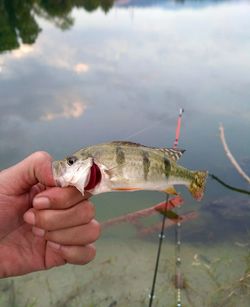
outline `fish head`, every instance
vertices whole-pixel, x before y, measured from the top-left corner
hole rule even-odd
[[[52,163],[52,167],[54,179],[57,185],[61,187],[74,186],[84,195],[84,192],[87,191],[93,195],[109,191],[111,190],[110,185],[110,175],[108,171],[107,172],[107,167],[98,161],[97,161],[91,156],[83,156],[83,154],[79,155],[80,154],[76,153],[71,156],[64,159],[55,161]]]
[[[94,163],[93,158],[91,157],[84,159],[77,157],[77,155],[73,155],[62,160],[57,160],[52,163],[52,168],[54,179],[57,185],[61,187],[74,186],[83,194],[85,189],[89,182],[91,173],[91,168]]]

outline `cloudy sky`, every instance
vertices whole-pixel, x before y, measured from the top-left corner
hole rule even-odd
[[[196,148],[195,155],[201,157],[206,152],[215,152],[206,144],[200,145],[205,138],[217,147],[217,132],[219,122],[223,122],[229,131],[237,152],[241,144],[237,145],[239,134],[244,135],[244,131],[249,130],[250,110],[250,4],[246,2],[223,2],[219,4],[193,8],[187,6],[170,9],[160,7],[127,9],[116,7],[106,15],[100,9],[90,14],[82,10],[73,10],[74,25],[70,30],[62,32],[47,21],[37,18],[42,31],[34,45],[21,45],[20,49],[0,55],[0,132],[1,144],[0,155],[2,163],[6,165],[37,149],[44,149],[57,156],[63,155],[88,144],[116,139],[129,139],[157,146],[170,145],[174,137],[175,122],[179,107],[185,107],[184,128],[182,132],[184,147]],[[186,159],[192,164],[192,156]]]

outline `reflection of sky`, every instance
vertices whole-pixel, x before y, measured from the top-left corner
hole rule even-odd
[[[236,3],[232,2],[213,5],[194,9],[188,7],[178,10],[169,10],[157,8],[129,10],[115,8],[106,15],[99,10],[90,14],[80,10],[74,10],[75,25],[70,31],[62,32],[43,20],[38,20],[43,30],[34,46],[23,46],[18,50],[0,56],[0,136],[1,140],[0,159],[3,166],[16,161],[33,150],[44,149],[59,157],[87,144],[125,138],[157,146],[172,143],[176,118],[180,106],[185,108],[184,124],[182,132],[181,145],[188,149],[182,163],[194,167],[208,168],[223,173],[229,164],[225,162],[222,167],[224,156],[218,138],[218,124],[223,121],[234,152],[242,160],[250,153],[250,145],[246,140],[249,129],[250,111],[249,99],[250,95],[250,4],[246,2]]]

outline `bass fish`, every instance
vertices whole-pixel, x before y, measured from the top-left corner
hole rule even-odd
[[[84,195],[85,190],[94,195],[105,192],[114,191],[125,191],[148,190],[161,191],[170,194],[177,194],[174,185],[185,185],[196,200],[201,200],[203,196],[207,175],[207,171],[193,171],[180,166],[176,162],[183,154],[184,150],[169,148],[161,148],[149,147],[136,143],[120,141],[113,142],[95,145],[81,149],[63,160],[54,161],[52,166],[54,178],[58,186],[64,187],[69,186],[74,186]]]

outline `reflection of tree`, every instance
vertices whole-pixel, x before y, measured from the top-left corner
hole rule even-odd
[[[2,52],[18,48],[21,42],[26,44],[30,44],[34,43],[41,29],[40,29],[35,17],[38,16],[43,18],[51,22],[61,29],[64,30],[68,29],[72,26],[74,21],[70,14],[73,8],[83,8],[90,13],[100,7],[106,14],[113,5],[114,0],[35,0],[0,0],[0,52]]]
[[[113,4],[113,0],[100,0],[100,5],[104,12],[106,13],[112,8]]]
[[[17,1],[7,0],[1,0],[0,3],[0,51],[10,50],[19,47],[19,39],[24,43],[30,44],[34,43],[40,31],[40,29],[33,15],[32,10],[33,5],[36,0],[20,1],[22,0]]]
[[[79,1],[75,1],[77,2],[77,6],[79,7],[83,7],[86,11],[91,12],[95,10],[99,7],[100,3],[100,0],[77,0]]]
[[[74,4],[72,3],[75,1],[67,0],[60,0],[54,1],[56,0],[41,0],[39,5],[51,16],[56,16],[54,17],[61,16],[65,16],[70,13],[72,8]]]
[[[72,7],[69,8],[65,7],[58,10],[54,9],[55,5],[54,4],[52,9],[52,7],[48,9],[48,2],[51,2],[49,1],[40,1],[40,5],[35,5],[34,8],[35,13],[40,17],[49,21],[62,30],[66,30],[70,28],[73,25],[74,21],[70,14],[71,10]]]

